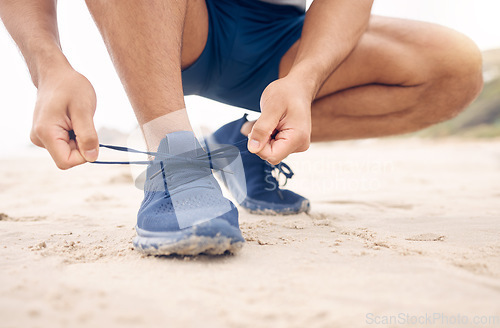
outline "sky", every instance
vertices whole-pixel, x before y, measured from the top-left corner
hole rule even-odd
[[[73,67],[86,76],[93,83],[98,99],[97,111],[94,119],[97,128],[103,127],[114,128],[127,133],[136,127],[135,117],[98,32],[83,1],[59,0],[58,14],[62,47]],[[428,21],[451,27],[467,35],[475,41],[482,50],[500,48],[500,1],[492,0],[375,0],[373,14]],[[36,90],[32,84],[23,60],[4,27],[0,23],[0,158],[14,154],[28,145],[33,110],[36,98]],[[186,103],[191,120],[195,130],[202,124],[207,125],[212,129],[241,116],[244,111],[198,97],[186,97]]]

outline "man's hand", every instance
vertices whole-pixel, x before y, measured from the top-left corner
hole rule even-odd
[[[64,68],[52,72],[39,82],[37,98],[34,114],[32,130],[30,137],[32,142],[36,145],[47,149],[57,166],[61,169],[67,169],[87,162],[96,161],[98,154],[98,139],[93,122],[93,117],[96,107],[96,97],[94,89],[88,80],[82,75],[70,68]],[[73,131],[77,139],[70,139],[69,131]]]
[[[47,149],[58,167],[62,169],[67,169],[88,161],[96,161],[98,154],[98,141],[93,122],[93,117],[96,107],[96,97],[93,87],[86,78],[72,69],[61,50],[57,25],[57,19],[56,0],[38,0],[36,1],[0,1],[0,18],[23,54],[34,84],[38,90],[32,129],[30,137],[32,142],[36,145]],[[70,131],[74,132],[76,139],[70,138]]]
[[[278,164],[291,153],[304,151],[309,148],[311,132],[311,110],[312,96],[308,89],[302,85],[301,81],[290,76],[288,76],[272,82],[264,91],[261,98],[261,116],[255,123],[249,135],[248,149],[270,163],[274,165]]]
[[[272,164],[277,164],[291,153],[303,151],[309,148],[311,129],[311,121],[310,112],[311,105],[320,87],[348,56],[357,44],[368,26],[373,0],[354,1],[348,0],[314,0],[307,12],[302,31],[299,45],[291,69],[285,77],[270,84],[263,93],[261,99],[261,116],[254,125],[249,137],[248,149]]]

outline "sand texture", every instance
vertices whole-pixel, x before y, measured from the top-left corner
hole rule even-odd
[[[408,139],[389,139],[314,145],[307,153],[292,156],[287,162],[297,173],[286,186],[309,197],[312,202],[312,213],[293,216],[259,216],[240,211],[240,225],[247,243],[237,256],[183,258],[144,256],[132,249],[136,214],[143,192],[134,188],[129,167],[86,165],[67,171],[58,171],[45,153],[0,160],[0,327],[367,327],[370,314],[382,317],[404,313],[415,316],[437,313],[452,316],[500,316],[500,141],[427,141]],[[431,327],[452,327],[438,321]]]

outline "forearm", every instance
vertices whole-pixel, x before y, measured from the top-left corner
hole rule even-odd
[[[300,43],[294,63],[289,74],[299,77],[303,81],[313,97],[327,78],[331,75],[355,47],[368,26],[373,0],[315,0],[312,4],[306,15]]]
[[[18,46],[24,57],[31,75],[33,83],[38,87],[40,80],[51,71],[60,68],[67,68],[69,65],[61,50],[57,26],[56,0],[0,0],[0,16],[4,24],[12,37]]]

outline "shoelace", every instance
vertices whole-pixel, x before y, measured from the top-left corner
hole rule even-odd
[[[280,179],[280,175],[281,177],[282,173],[285,177],[285,182],[279,187],[284,187],[287,183],[288,179],[292,178],[294,174],[290,167],[285,163],[282,162],[277,165],[273,165],[266,162],[266,163],[274,169],[270,171],[276,170],[278,171],[276,179],[279,183]]]
[[[99,144],[99,148],[106,148],[117,151],[143,154],[156,157],[154,160],[138,161],[95,161],[90,163],[95,164],[106,164],[129,165],[148,165],[161,162],[167,159],[176,159],[185,161],[191,164],[198,165],[201,167],[207,167],[209,163],[211,168],[228,173],[232,173],[214,165],[211,159],[232,159],[230,155],[232,155],[230,151],[232,149],[230,145],[220,148],[213,152],[207,153],[193,157],[188,157],[180,155],[174,155],[166,153],[145,151],[142,151],[127,147]],[[152,175],[149,179],[153,179],[161,173],[163,169],[163,166],[162,169]]]
[[[147,179],[152,180],[161,174],[164,186],[165,196],[170,197],[181,190],[176,189],[172,191],[166,186],[166,174],[163,161],[167,159],[172,160],[176,160],[184,163],[202,168],[210,167],[210,168],[232,174],[233,172],[228,171],[223,168],[219,167],[213,163],[212,159],[228,159],[232,161],[235,157],[230,145],[222,147],[211,153],[205,153],[195,156],[190,156],[176,155],[159,152],[153,152],[137,150],[132,148],[112,145],[99,144],[99,147],[118,151],[143,154],[156,157],[154,160],[138,161],[94,161],[93,164],[107,164],[130,165],[146,165],[159,164],[160,169]],[[194,176],[191,180],[184,181],[184,184],[188,184],[211,174],[211,170],[205,174]],[[145,183],[143,188],[146,188]]]
[[[215,166],[213,160],[218,159],[233,159],[231,150],[235,147],[237,148],[247,142],[246,140],[242,140],[236,143],[228,145],[195,157],[188,157],[180,155],[174,155],[166,153],[145,151],[138,150],[127,147],[102,144],[98,144],[100,148],[105,148],[117,151],[143,154],[156,157],[154,160],[138,161],[95,161],[90,163],[95,164],[128,165],[148,165],[160,162],[162,168],[148,178],[151,180],[158,176],[162,171],[164,174],[164,168],[162,164],[162,160],[175,158],[181,160],[203,167],[209,166],[213,169],[232,174],[233,172],[225,170],[223,168]],[[294,174],[290,167],[285,163],[282,162],[277,165],[273,165],[267,162],[265,163],[273,169],[265,172],[272,175],[274,170],[277,170],[277,178],[278,184],[281,175],[285,176],[285,181],[280,187],[286,186],[287,182]],[[241,153],[248,153],[248,150],[242,151],[237,150]],[[284,197],[279,193],[281,198]]]

